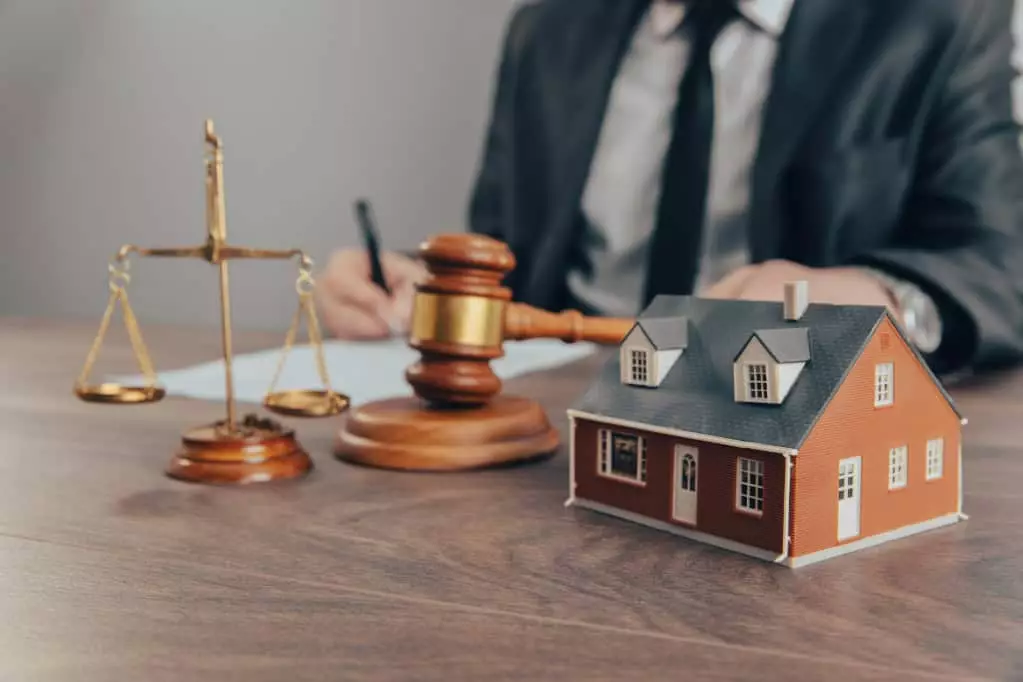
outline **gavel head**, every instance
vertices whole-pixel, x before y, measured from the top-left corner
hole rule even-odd
[[[515,259],[507,245],[489,237],[467,234],[441,234],[420,245],[419,253],[427,268],[428,277],[417,289],[411,319],[409,345],[420,353],[420,360],[406,370],[406,378],[417,396],[439,407],[467,407],[483,405],[501,390],[501,383],[490,367],[490,361],[503,355],[502,346],[506,305],[511,298],[511,291],[501,285],[502,280],[515,266]]]

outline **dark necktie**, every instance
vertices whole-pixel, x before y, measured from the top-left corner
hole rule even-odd
[[[643,301],[644,307],[658,294],[691,294],[698,266],[707,195],[714,125],[714,90],[710,56],[711,47],[720,31],[737,14],[732,0],[693,0],[687,4],[685,23],[689,48],[688,65],[679,86],[672,138],[665,158],[662,176],[661,196],[652,237],[649,245],[648,268]]]

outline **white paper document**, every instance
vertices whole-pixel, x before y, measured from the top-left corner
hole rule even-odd
[[[419,359],[419,354],[408,346],[404,338],[375,342],[328,341],[323,344],[324,356],[332,388],[349,396],[353,404],[393,397],[412,395],[411,387],[404,381],[405,370]],[[567,344],[558,340],[537,339],[507,342],[503,345],[504,356],[491,361],[491,367],[502,380],[537,371],[554,368],[585,357],[595,350],[594,345],[583,343]],[[224,400],[226,393],[223,359],[187,368],[160,372],[157,378],[169,395],[208,400]],[[235,356],[233,364],[235,399],[243,403],[261,403],[269,388],[281,358],[281,348]],[[317,370],[315,354],[311,346],[299,345],[290,350],[275,390],[322,388],[322,383]],[[121,383],[142,383],[142,376],[114,378]]]

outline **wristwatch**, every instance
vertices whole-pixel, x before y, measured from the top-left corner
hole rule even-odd
[[[927,354],[934,353],[940,345],[943,333],[941,316],[933,300],[915,284],[892,276],[887,273],[871,268],[863,268],[885,288],[894,302],[898,315],[911,343],[921,352]]]

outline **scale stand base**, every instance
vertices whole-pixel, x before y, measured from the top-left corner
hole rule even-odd
[[[536,402],[522,397],[500,395],[482,407],[439,409],[427,407],[419,398],[405,397],[365,404],[350,411],[337,438],[335,456],[343,461],[377,468],[436,472],[480,469],[548,458],[558,449],[559,433],[552,427],[543,410]]]
[[[220,485],[241,485],[302,477],[313,469],[313,461],[296,440],[294,432],[268,419],[247,415],[233,431],[226,428],[225,421],[194,428],[183,435],[181,448],[172,459],[166,471],[168,477],[187,482]]]

